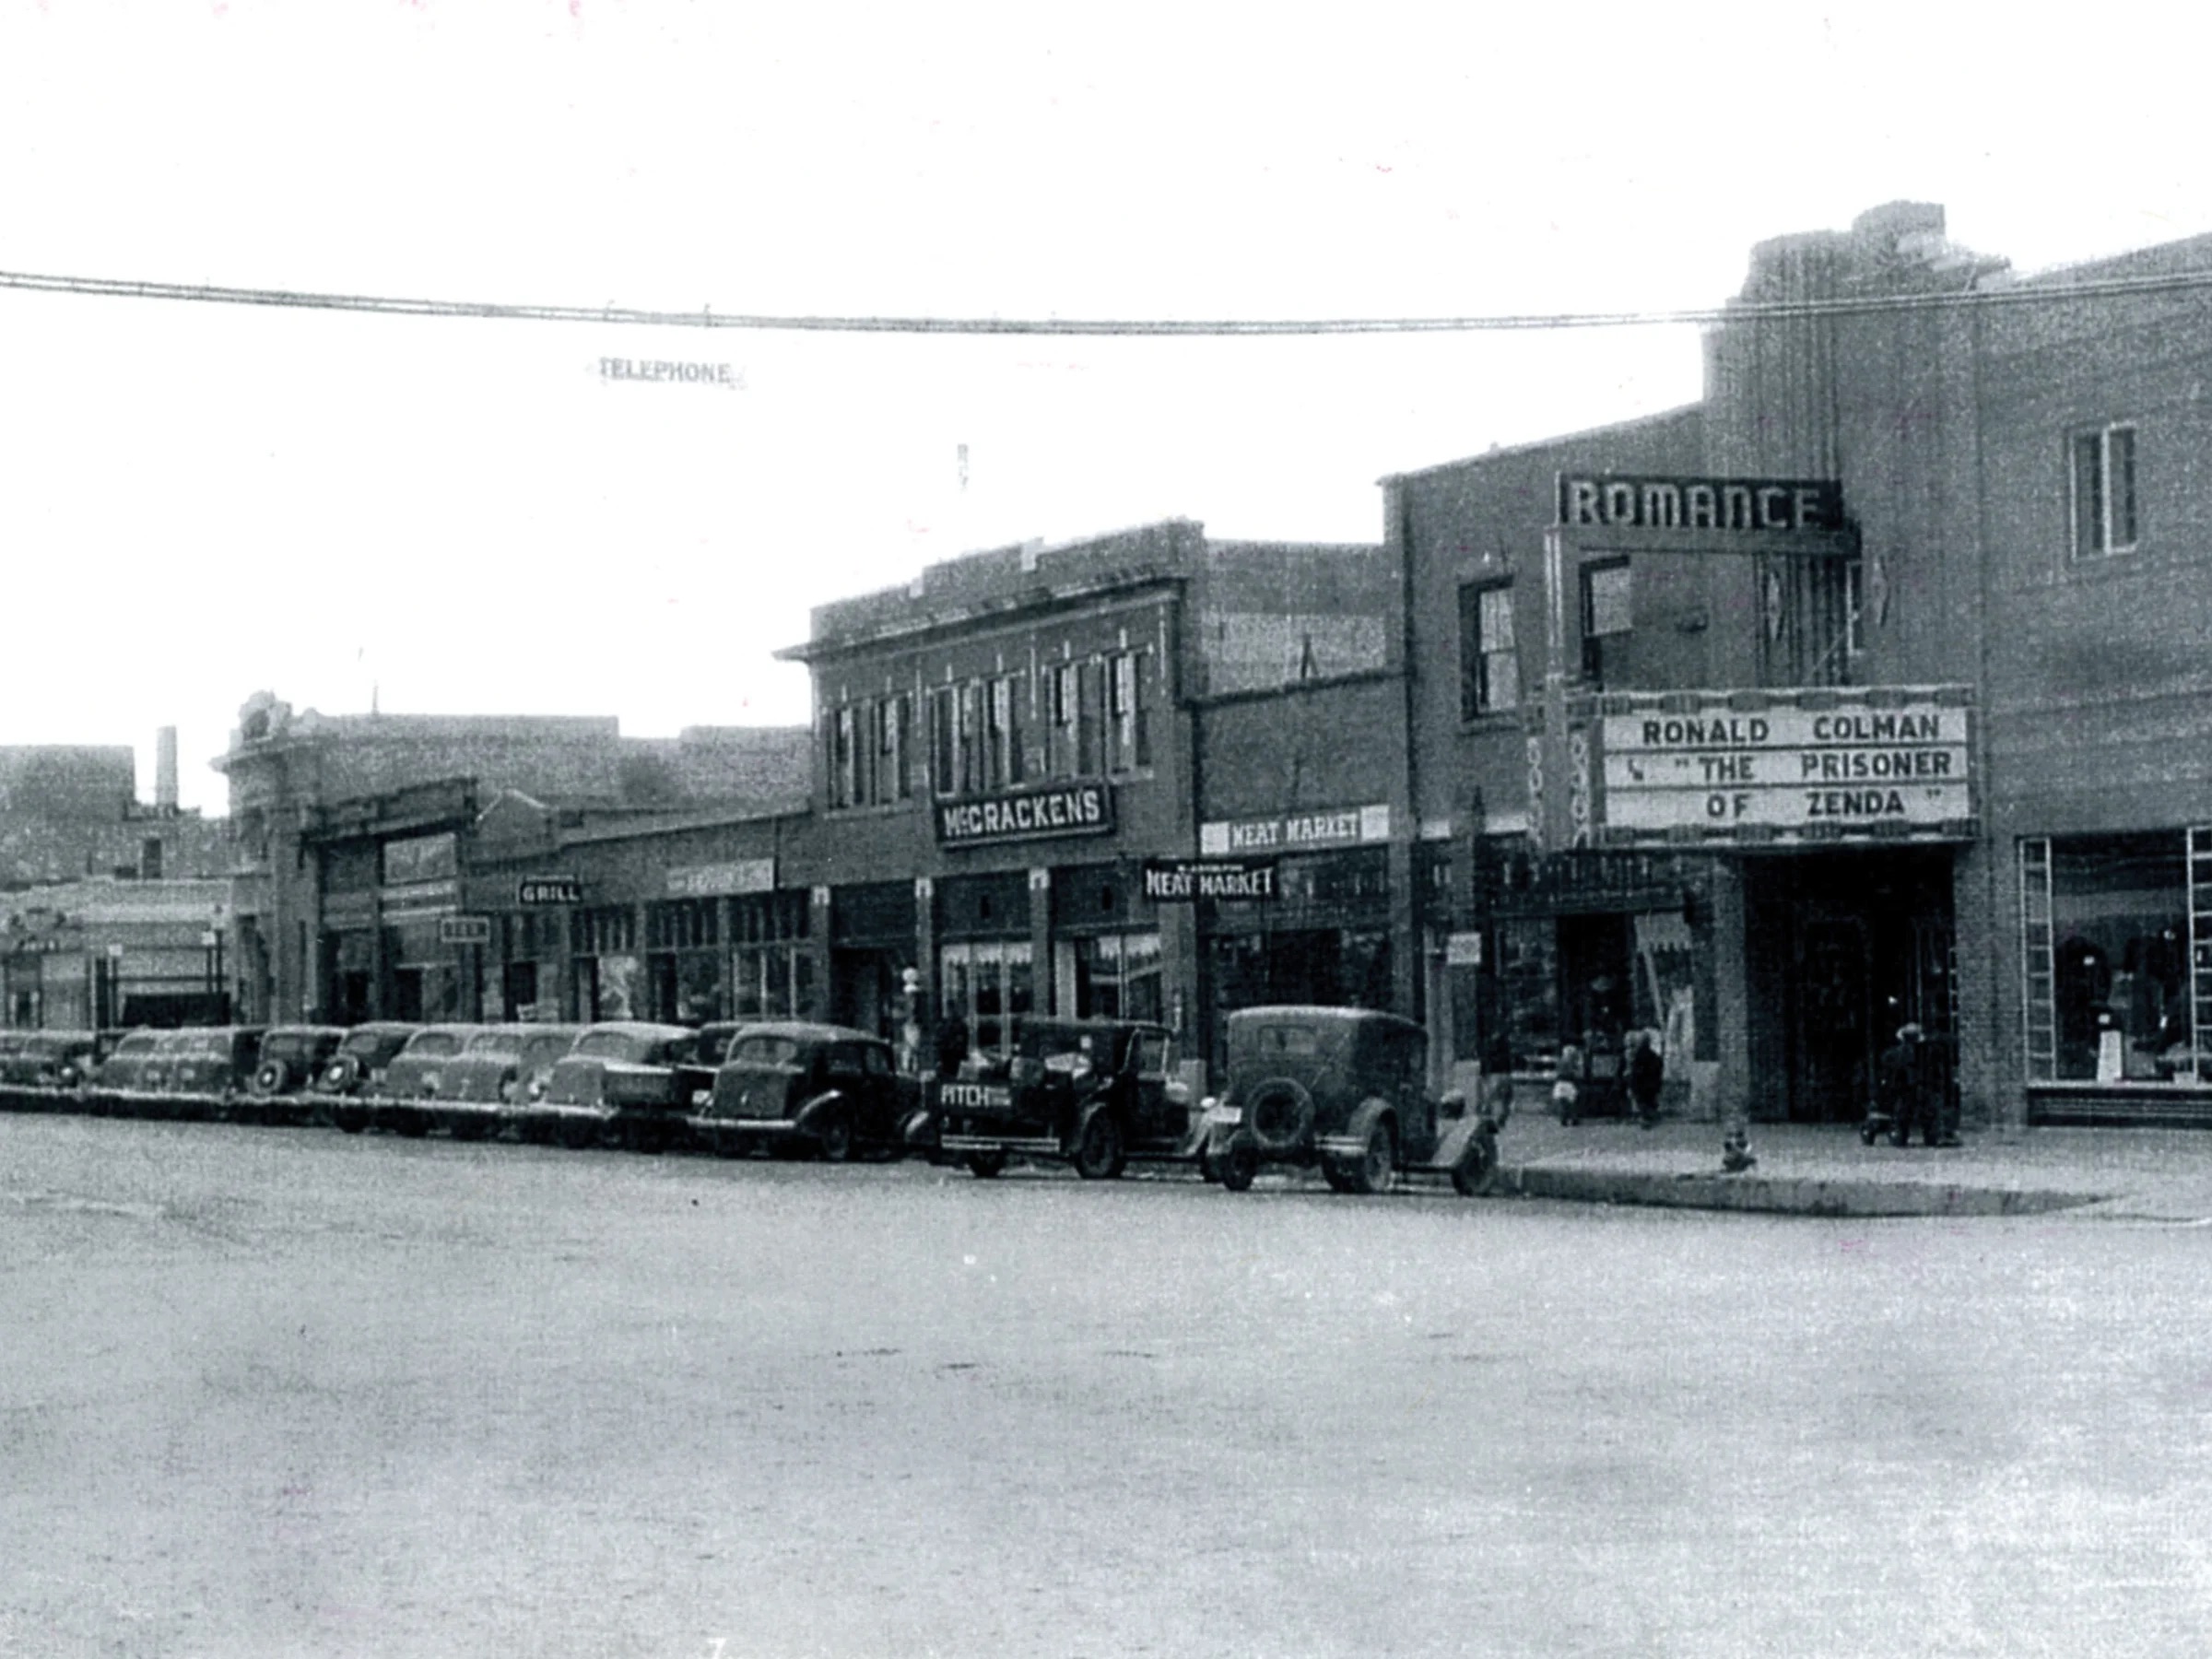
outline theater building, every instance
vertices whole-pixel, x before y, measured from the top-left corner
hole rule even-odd
[[[1707,396],[1690,409],[1385,479],[1387,532],[1406,562],[1416,807],[1469,851],[1451,900],[1454,925],[1482,935],[1456,975],[1454,1052],[1503,1038],[1519,1067],[1541,1070],[1571,1038],[1601,1051],[1633,1026],[1669,1033],[1669,1068],[1704,1110],[1741,1102],[1757,1117],[1848,1122],[1865,1111],[1880,1051],[1907,1019],[1953,1044],[1968,1122],[2212,1120],[2212,720],[2199,641],[2206,636],[2205,465],[2212,453],[2201,371],[2212,240],[2030,279],[1947,242],[1940,208],[1900,203],[1863,216],[1849,231],[1783,238],[1756,249],[1747,286],[1707,335]]]

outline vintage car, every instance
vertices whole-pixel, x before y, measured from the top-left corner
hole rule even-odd
[[[155,1065],[162,1040],[171,1033],[159,1030],[142,1028],[125,1032],[91,1075],[91,1084],[100,1096],[129,1094],[146,1088],[149,1070]],[[94,1101],[93,1110],[98,1112],[110,1109],[110,1102],[104,1099]]]
[[[95,1068],[103,1047],[100,1034],[89,1031],[37,1030],[0,1033],[0,1084],[50,1089],[69,1089],[83,1084]]]
[[[516,1023],[476,1028],[458,1055],[443,1068],[438,1096],[441,1105],[434,1117],[457,1139],[475,1140],[498,1133],[504,1124],[547,1087],[557,1062],[572,1048],[584,1028],[574,1024]]]
[[[371,1112],[366,1098],[379,1095],[391,1062],[423,1027],[410,1022],[371,1022],[347,1030],[331,1058],[316,1077],[311,1088],[317,1098],[325,1101],[332,1122],[345,1133],[359,1134],[370,1125]]]
[[[423,1026],[388,1064],[382,1086],[371,1104],[371,1124],[416,1138],[428,1134],[434,1122],[429,1107],[442,1097],[447,1071],[479,1028],[462,1024]]]
[[[793,1153],[810,1151],[830,1161],[843,1161],[862,1146],[895,1153],[901,1148],[902,1127],[914,1104],[913,1080],[898,1074],[889,1042],[856,1030],[812,1022],[781,1021],[750,1025],[735,1035],[705,1103],[692,1106],[687,1124],[701,1141],[724,1157],[760,1147]]]
[[[145,1066],[138,1087],[162,1098],[153,1109],[154,1116],[193,1116],[227,1113],[245,1096],[259,1060],[264,1028],[234,1026],[182,1029],[164,1032]]]
[[[1014,1154],[1067,1161],[1087,1180],[1119,1177],[1130,1158],[1199,1161],[1206,1135],[1184,1084],[1174,1076],[1173,1039],[1166,1028],[1147,1022],[1030,1018],[1018,1023],[1013,1053],[1005,1059],[964,1064],[958,1077],[928,1078],[923,1086],[927,1116],[909,1133],[941,1159],[964,1162],[978,1177],[995,1177]]]
[[[528,1111],[553,1120],[563,1145],[579,1147],[594,1144],[610,1131],[630,1150],[662,1152],[685,1135],[687,1116],[712,1098],[716,1068],[698,1063],[699,1031],[681,1026],[614,1020],[590,1026],[552,1069],[550,1078]]]
[[[696,1063],[711,1069],[719,1067],[727,1055],[729,1045],[736,1033],[758,1022],[749,1020],[725,1020],[708,1023],[699,1028],[697,1034]]]
[[[1227,1021],[1227,1074],[1221,1097],[1206,1103],[1207,1160],[1225,1189],[1248,1189],[1263,1162],[1318,1167],[1334,1191],[1371,1194],[1386,1191],[1400,1173],[1443,1173],[1464,1195],[1485,1191],[1497,1166],[1496,1125],[1455,1095],[1433,1100],[1426,1088],[1427,1035],[1421,1026],[1390,1014],[1343,1007],[1271,1006],[1237,1011]]]
[[[241,1122],[257,1117],[270,1123],[306,1122],[312,1108],[304,1094],[337,1050],[346,1034],[344,1028],[325,1026],[288,1026],[270,1029],[262,1038],[258,1062],[250,1079],[250,1100],[237,1103],[231,1115]]]

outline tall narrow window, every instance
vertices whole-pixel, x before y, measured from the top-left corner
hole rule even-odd
[[[1585,677],[1597,688],[1606,688],[1608,649],[1611,641],[1625,641],[1631,629],[1631,567],[1624,561],[1585,566],[1583,572],[1583,669]]]
[[[836,807],[850,806],[855,803],[855,710],[850,704],[838,710],[834,717],[831,782],[831,806]]]
[[[1079,766],[1079,676],[1077,667],[1073,664],[1057,666],[1053,672],[1052,688],[1051,771],[1055,777],[1077,776]]]
[[[991,682],[987,743],[989,782],[993,788],[1018,782],[1023,779],[1019,724],[1019,683],[1017,677],[1006,677]]]
[[[2077,558],[2106,555],[2132,549],[2137,542],[2137,513],[2136,484],[2135,428],[2125,425],[2111,425],[2075,434],[2071,441],[2071,485],[2074,530],[2073,551]]]
[[[1095,776],[1101,771],[1102,684],[1101,665],[1095,661],[1077,665],[1077,775]]]
[[[1469,584],[1461,589],[1461,620],[1462,720],[1471,720],[1481,714],[1512,710],[1518,705],[1519,674],[1513,630],[1512,589],[1508,583]]]
[[[958,688],[944,687],[932,693],[932,747],[933,784],[935,794],[947,796],[958,793],[959,783],[956,763],[958,746],[957,728]]]
[[[1106,665],[1108,673],[1105,732],[1107,771],[1119,772],[1148,765],[1148,735],[1145,730],[1141,691],[1143,652],[1133,652],[1115,656]]]
[[[984,788],[983,719],[986,690],[982,682],[971,681],[960,688],[958,743],[959,749],[958,767],[960,793],[972,795]]]
[[[917,774],[920,759],[914,737],[916,693],[910,691],[900,694],[895,702],[895,720],[891,729],[896,756],[892,771],[897,799],[909,799],[917,793]]]

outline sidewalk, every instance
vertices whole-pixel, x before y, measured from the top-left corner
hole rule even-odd
[[[1864,1147],[1854,1127],[1754,1124],[1750,1130],[1757,1167],[1735,1176],[1721,1172],[1719,1124],[1669,1119],[1649,1132],[1621,1118],[1592,1119],[1568,1129],[1546,1114],[1516,1112],[1500,1135],[1498,1192],[1532,1197],[1836,1217],[2014,1215],[2060,1211],[2084,1217],[2185,1220],[2212,1218],[2212,1132],[2087,1128],[1965,1131],[1959,1149],[1895,1148],[1883,1140]]]

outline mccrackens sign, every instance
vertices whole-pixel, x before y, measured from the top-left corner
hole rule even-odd
[[[942,848],[959,848],[1049,837],[1108,833],[1115,828],[1112,793],[1104,782],[1077,782],[1006,791],[971,800],[938,803],[935,809],[936,840]]]

